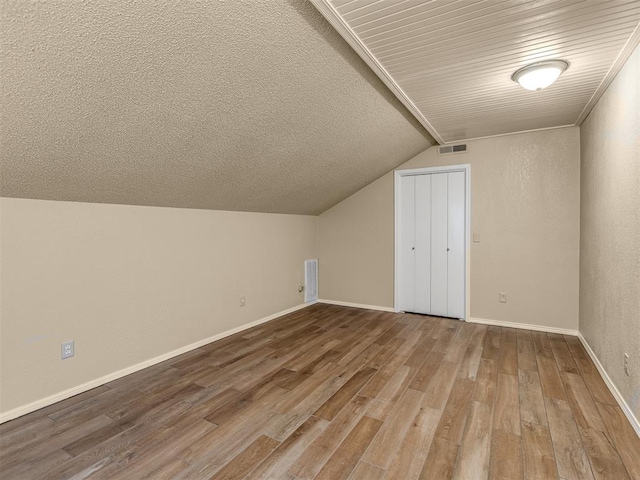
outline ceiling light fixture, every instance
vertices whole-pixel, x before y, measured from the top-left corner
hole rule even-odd
[[[525,66],[517,70],[511,77],[513,81],[518,83],[524,88],[528,90],[537,91],[544,89],[554,83],[557,79],[569,66],[569,62],[562,60],[549,60],[533,63]]]

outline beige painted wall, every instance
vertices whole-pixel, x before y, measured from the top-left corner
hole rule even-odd
[[[578,330],[579,218],[580,186],[579,129],[574,127],[485,139],[468,142],[469,153],[439,157],[434,146],[399,167],[403,169],[452,164],[471,163],[472,231],[479,235],[481,243],[472,243],[470,259],[471,277],[471,317]],[[320,297],[324,299],[388,307],[393,307],[394,245],[393,172],[384,176],[319,216]],[[497,297],[500,290],[508,293],[508,304],[500,304]]]
[[[640,48],[637,48],[582,126],[581,133],[581,233],[580,330],[635,415],[640,419],[640,99]],[[623,351],[630,355],[630,376],[625,375],[623,367]]]
[[[0,199],[2,288],[1,293],[1,358],[2,388],[0,400],[1,412],[6,412],[209,337],[303,303],[297,284],[303,281],[304,259],[316,257],[317,217],[30,200]],[[75,340],[76,356],[63,362],[60,358],[61,341]],[[240,308],[239,297],[246,296],[246,307]]]

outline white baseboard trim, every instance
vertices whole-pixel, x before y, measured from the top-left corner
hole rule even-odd
[[[622,396],[599,360],[595,353],[581,333],[579,333],[578,337],[593,362],[596,366],[601,376],[627,418],[638,436],[640,437],[640,422]]]
[[[276,313],[247,324],[234,328],[150,359],[71,388],[25,405],[21,406],[0,414],[0,424],[13,419],[40,409],[79,394],[159,363],[210,343],[270,321],[282,316],[296,311],[316,303],[315,301],[295,306]]]
[[[517,323],[473,317],[470,317],[469,322],[473,323],[504,327],[537,331],[574,336],[578,336],[579,331],[575,330],[530,324]]]
[[[347,302],[331,300],[323,299],[319,299],[318,303],[328,304],[333,305],[351,307],[365,309],[375,310],[389,312],[395,312],[394,308],[390,307],[387,307],[371,305],[362,304]]]

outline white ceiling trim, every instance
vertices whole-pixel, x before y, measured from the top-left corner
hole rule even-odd
[[[387,86],[424,127],[439,144],[446,144],[444,140],[429,121],[419,110],[395,81],[364,44],[359,39],[353,30],[346,23],[330,3],[326,0],[309,0],[325,18],[347,42],[354,50]]]
[[[598,87],[586,105],[576,121],[575,125],[580,126],[586,119],[601,97],[617,75],[636,48],[640,43],[640,23],[639,23],[607,73]]]
[[[563,125],[547,127],[543,127],[535,129],[524,130],[512,132],[502,133],[499,134],[482,136],[478,137],[466,138],[462,140],[456,141],[447,142],[447,144],[457,144],[466,142],[471,141],[507,136],[521,134],[550,130],[568,128],[575,127],[575,124],[566,124],[568,125]]]

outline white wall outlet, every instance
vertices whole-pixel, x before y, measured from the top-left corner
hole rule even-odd
[[[246,300],[244,296],[243,295],[240,299],[240,307],[244,307],[246,304]]]
[[[64,359],[69,358],[74,356],[74,341],[72,340],[70,341],[64,342],[62,343],[61,354],[61,358]]]
[[[474,232],[473,235],[473,243],[480,243],[480,236],[479,234]]]
[[[499,295],[499,302],[502,303],[507,303],[507,293],[504,292],[500,292]]]
[[[629,354],[625,353],[624,354],[624,371],[627,376],[631,375],[630,374],[629,369]]]

